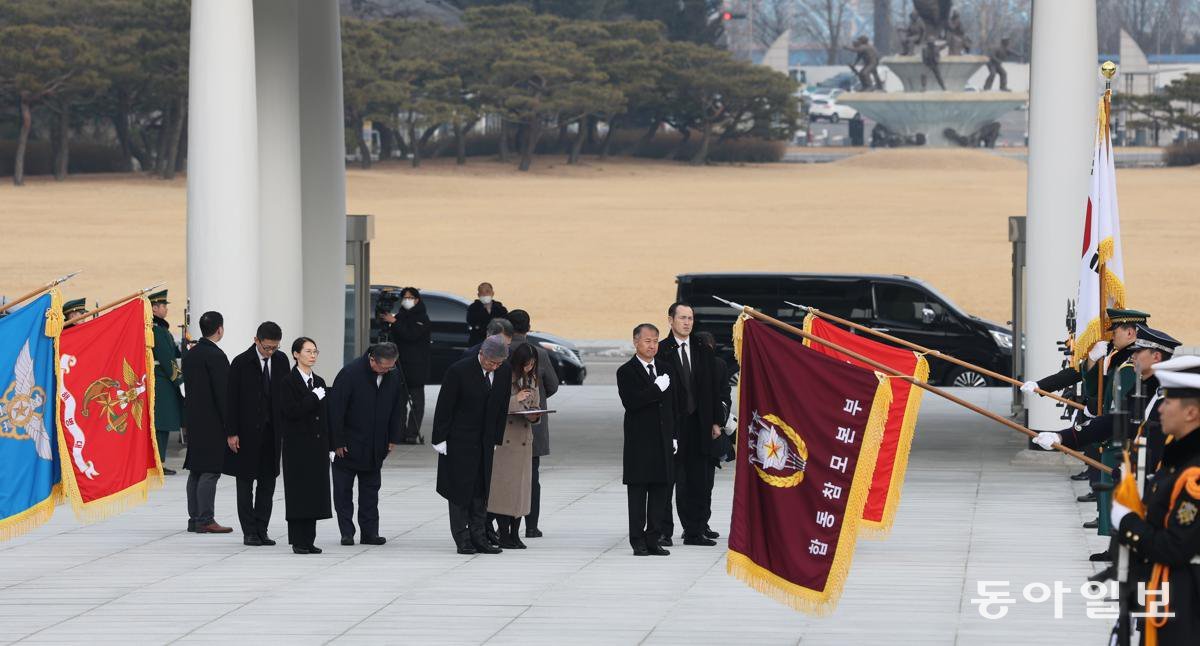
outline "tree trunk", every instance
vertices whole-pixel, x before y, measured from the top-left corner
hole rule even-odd
[[[680,154],[685,148],[691,137],[691,130],[685,127],[679,129],[681,136],[680,140],[665,158],[671,160],[677,160]]]
[[[54,161],[54,176],[56,181],[64,181],[68,175],[69,161],[69,133],[70,111],[68,105],[63,105],[61,110],[58,114],[58,121],[55,125],[55,133],[54,142],[55,146]]]
[[[114,113],[109,115],[109,117],[113,125],[122,153],[122,161],[123,165],[122,170],[130,173],[133,169],[133,158],[132,143],[129,136],[128,115],[123,107],[117,109]]]
[[[690,161],[690,165],[704,165],[707,161],[712,125],[710,121],[706,120],[703,125],[702,132],[702,140],[699,148]]]
[[[24,172],[25,156],[29,134],[30,134],[32,118],[31,107],[24,96],[22,96],[19,105],[21,120],[21,125],[19,133],[14,162],[14,170],[13,181],[15,186],[22,186],[24,182]]]
[[[498,141],[498,151],[499,161],[504,162],[508,161],[509,154],[507,138],[508,134],[508,128],[507,121],[501,119],[500,131]]]
[[[891,10],[892,0],[873,0],[873,9],[874,45],[880,55],[886,55],[892,53],[891,42],[893,34]]]
[[[411,167],[416,168],[420,167],[421,157],[421,143],[418,139],[416,133],[416,124],[410,121],[408,131],[408,137],[411,144]]]
[[[188,144],[188,127],[189,121],[185,110],[185,117],[183,120],[179,139],[178,150],[175,161],[175,173],[185,172],[186,167]]]
[[[424,130],[420,139],[420,146],[422,147],[426,146],[432,135],[436,133],[439,128],[440,128],[441,124],[437,124],[429,127]]]
[[[594,146],[596,143],[597,131],[599,119],[594,115],[589,115],[586,121],[587,131],[586,144]]]
[[[635,156],[640,153],[649,142],[653,139],[660,127],[660,123],[656,118],[639,140],[631,153],[631,156]]]
[[[568,133],[569,124],[561,123],[560,122],[559,127],[558,139],[555,145],[563,152],[568,152],[570,148],[570,140]]]
[[[571,165],[577,164],[579,159],[582,148],[588,137],[588,129],[584,121],[579,121],[579,130],[572,143],[568,157],[567,163]]]
[[[533,153],[540,134],[540,130],[537,117],[533,117],[526,125],[525,129],[526,133],[519,166],[519,171],[528,171],[531,165]]]
[[[381,122],[376,124],[380,134],[380,155],[381,161],[392,159],[395,148],[395,135],[391,128]]]
[[[465,165],[466,161],[466,143],[465,141],[467,128],[459,124],[454,124],[454,133],[456,152],[456,165]]]
[[[168,145],[160,177],[166,180],[174,180],[184,122],[186,118],[187,108],[187,98],[184,94],[176,98],[176,105],[172,115],[172,119],[167,137]]]

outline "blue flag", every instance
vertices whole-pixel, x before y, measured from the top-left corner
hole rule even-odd
[[[56,399],[55,338],[47,335],[47,327],[56,336],[61,327],[61,313],[55,293],[47,293],[0,320],[0,541],[26,532],[48,521],[61,497],[61,473],[58,449],[55,403]]]

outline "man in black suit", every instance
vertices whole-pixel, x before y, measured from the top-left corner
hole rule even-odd
[[[407,412],[406,400],[407,390],[402,373],[397,367],[399,352],[394,343],[384,342],[371,346],[366,354],[343,367],[336,377],[329,397],[328,412],[329,428],[336,456],[332,466],[333,500],[341,534],[341,545],[353,545],[355,535],[353,493],[354,479],[359,480],[358,515],[361,544],[382,545],[387,541],[379,532],[378,494],[381,484],[381,470],[384,460],[401,440]]]
[[[276,323],[267,320],[258,327],[253,343],[248,349],[234,358],[230,366],[228,392],[227,452],[224,463],[224,473],[236,477],[238,514],[246,546],[271,546],[277,543],[269,537],[268,527],[272,510],[274,492],[279,470],[282,438],[278,432],[278,389],[289,372],[289,361],[279,349],[283,332]]]
[[[226,405],[229,362],[225,354],[216,344],[223,336],[223,317],[219,312],[209,311],[200,316],[199,326],[203,338],[183,356],[182,365],[186,403],[184,408],[187,437],[187,453],[184,466],[189,472],[186,488],[189,518],[187,531],[199,533],[231,533],[233,528],[220,525],[214,519],[216,485],[223,469],[226,440]]]
[[[444,377],[435,410],[431,443],[438,455],[437,493],[448,501],[452,536],[459,554],[498,554],[503,550],[487,539],[487,500],[495,445],[500,442],[505,425],[511,388],[511,366],[507,363],[508,345],[500,335],[485,338],[477,355],[464,358],[449,367]]]
[[[477,288],[477,299],[469,305],[467,312],[467,322],[469,329],[468,346],[474,345],[483,341],[486,336],[492,335],[486,329],[489,322],[494,319],[507,317],[508,311],[502,303],[494,300],[494,291],[491,283],[483,282]]]
[[[713,546],[719,534],[708,527],[711,511],[711,497],[715,473],[713,455],[714,440],[721,434],[722,405],[716,389],[714,353],[702,344],[692,342],[691,337],[695,313],[690,305],[676,302],[670,306],[667,317],[672,333],[658,346],[657,357],[672,364],[678,375],[683,405],[676,412],[676,433],[680,448],[675,457],[675,481],[676,503],[685,545]],[[663,540],[669,546],[674,529],[668,501],[666,529]]]
[[[647,322],[634,327],[633,336],[636,355],[617,370],[618,393],[624,408],[623,483],[627,485],[630,543],[635,556],[670,555],[659,543],[667,522],[673,467],[672,456],[679,446],[675,437],[676,409],[681,398],[674,368],[668,361],[655,358],[658,347],[658,329]]]

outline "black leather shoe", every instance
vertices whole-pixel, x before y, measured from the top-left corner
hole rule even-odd
[[[187,526],[187,531],[191,533],[195,533],[197,531],[195,521],[190,519],[189,520]]]
[[[263,546],[274,546],[278,543],[276,541],[264,535],[260,535],[260,541]]]
[[[720,534],[708,527],[703,533],[703,537],[710,539],[716,539],[720,537]]]
[[[346,546],[354,546],[354,540],[353,536],[343,536],[340,541],[341,545]]]
[[[1103,551],[1101,552],[1094,553],[1089,556],[1089,561],[1094,562],[1112,562],[1113,560],[1109,552],[1107,551]]]
[[[646,548],[642,547],[633,547],[633,555],[641,557],[642,556],[648,556],[650,553]]]
[[[705,546],[715,546],[717,543],[711,539],[702,536],[697,537],[685,537],[683,540],[684,545]]]
[[[307,546],[308,553],[313,554],[322,554],[322,549],[315,546]]]
[[[1099,524],[1099,519],[1098,518],[1094,520],[1088,521],[1083,523],[1082,527],[1088,529],[1097,529]]]
[[[668,547],[673,546],[673,541],[671,537],[661,537],[658,542],[658,545]]]
[[[247,546],[262,546],[263,544],[260,538],[256,535],[250,535],[244,537],[243,543]]]
[[[485,537],[487,541],[491,544],[496,545],[500,544],[499,536],[490,526],[485,529]]]
[[[1084,495],[1077,496],[1077,502],[1083,503],[1092,502],[1096,502],[1097,498],[1096,492],[1090,492]]]
[[[309,554],[310,550],[306,547],[302,546],[292,545],[292,551],[296,554]]]
[[[373,545],[382,545],[386,543],[386,538],[381,536],[374,536],[372,537],[364,537],[360,538],[360,544]]]
[[[478,553],[485,554],[498,554],[502,553],[503,549],[499,547],[486,542],[473,541],[472,545]]]
[[[458,546],[457,547],[457,553],[461,555],[473,555],[477,553],[477,550],[472,545],[468,544],[463,544]]]
[[[1089,479],[1089,473],[1085,470],[1081,472],[1070,476],[1070,479],[1074,481],[1085,481]]]
[[[662,547],[660,546],[652,546],[647,550],[650,555],[659,556],[669,556],[670,552]]]
[[[1099,572],[1087,578],[1089,581],[1101,583],[1114,579],[1116,575],[1115,566],[1110,566]]]
[[[539,538],[543,537],[543,533],[539,529],[535,528],[526,528],[525,535],[526,538]]]
[[[174,470],[169,468],[163,467],[163,474],[166,476],[172,476],[177,474],[177,471]]]

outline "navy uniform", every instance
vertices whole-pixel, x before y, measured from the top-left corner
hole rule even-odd
[[[1044,391],[1055,392],[1067,389],[1082,381],[1087,408],[1093,414],[1097,414],[1096,405],[1098,398],[1099,375],[1100,365],[1104,365],[1105,410],[1100,413],[1111,412],[1111,385],[1116,379],[1126,387],[1132,387],[1136,380],[1136,375],[1134,371],[1126,369],[1126,364],[1133,351],[1132,344],[1121,348],[1111,348],[1103,361],[1097,361],[1089,368],[1081,361],[1079,365],[1068,367],[1059,372],[1036,381],[1037,387]],[[1128,325],[1145,325],[1150,315],[1144,312],[1134,310],[1107,308],[1106,313],[1110,324],[1109,331]]]
[[[1160,646],[1194,646],[1200,631],[1200,401],[1200,357],[1187,356],[1156,364],[1154,370],[1161,384],[1162,409],[1163,429],[1168,437],[1159,468],[1147,480],[1142,496],[1145,512],[1144,517],[1117,502],[1113,504],[1112,517],[1116,540],[1130,549],[1132,558],[1131,575],[1135,581],[1145,583],[1148,590],[1168,589],[1165,598],[1147,595],[1146,602],[1168,601],[1167,607],[1154,609],[1155,614],[1174,616],[1138,619],[1144,645],[1154,636]]]
[[[171,433],[180,431],[182,420],[183,393],[180,388],[183,382],[180,366],[181,353],[170,332],[170,326],[166,319],[168,300],[168,291],[164,289],[148,296],[153,309],[153,349],[155,378],[154,383],[154,417],[157,445],[160,458],[164,465],[163,472],[167,475],[174,475],[176,471],[165,467],[166,452]]]
[[[68,321],[72,318],[83,314],[87,311],[86,298],[77,298],[64,303],[63,308],[63,318],[64,322]],[[72,327],[79,323],[75,323],[64,327]]]

